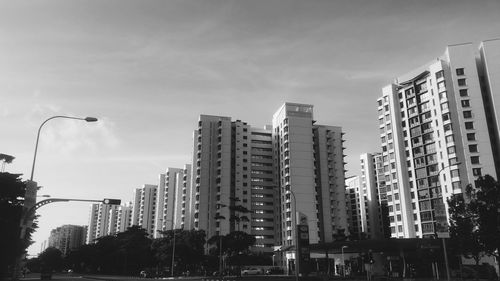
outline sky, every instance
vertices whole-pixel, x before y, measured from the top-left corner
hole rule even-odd
[[[38,194],[61,198],[93,199],[114,198],[131,201],[133,189],[146,184],[157,184],[158,175],[170,167],[181,167],[192,160],[192,135],[200,114],[227,116],[247,122],[257,128],[271,123],[272,115],[285,102],[314,104],[314,117],[318,124],[341,126],[345,133],[348,176],[360,173],[359,154],[380,150],[376,103],[382,88],[398,77],[442,55],[447,45],[468,42],[478,46],[480,41],[500,37],[500,0],[463,1],[459,0],[430,1],[388,0],[367,1],[357,0],[179,0],[156,0],[18,1],[0,0],[0,152],[17,158],[5,168],[7,172],[21,174],[23,179],[29,179],[37,131],[42,122],[52,116],[98,117],[99,121],[92,124],[77,120],[55,119],[45,124],[41,132],[34,178],[41,187]],[[90,203],[53,203],[39,209],[39,226],[29,253],[38,254],[41,244],[50,234],[50,230],[65,224],[87,225]]]

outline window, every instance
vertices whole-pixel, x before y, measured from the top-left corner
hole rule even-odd
[[[461,176],[460,175],[459,170],[457,169],[455,170],[451,170],[451,176],[452,178],[457,177]]]
[[[480,164],[479,156],[471,156],[471,163],[474,164]]]
[[[460,96],[463,97],[468,96],[468,90],[466,89],[460,89],[459,92]]]
[[[469,150],[471,153],[475,153],[479,151],[478,150],[477,145],[473,144],[475,145],[469,145]]]
[[[468,141],[472,141],[476,140],[475,135],[475,133],[467,133],[467,139]]]
[[[445,81],[440,81],[442,82],[438,82],[437,87],[438,87],[438,91],[440,91],[440,92],[445,90]]]
[[[450,135],[445,137],[446,143],[449,143],[454,142],[454,139],[453,135]]]
[[[455,146],[451,146],[447,148],[448,152],[448,154],[452,154],[455,153]]]
[[[481,168],[474,168],[472,169],[473,171],[473,175],[476,176],[481,176],[482,174]]]
[[[465,128],[469,130],[470,129],[474,129],[474,125],[473,122],[465,122]]]
[[[462,79],[458,79],[458,85],[461,86],[465,86],[467,85],[466,80],[465,78],[460,78]]]
[[[443,122],[444,121],[450,120],[450,113],[446,113],[442,115]]]
[[[463,114],[464,118],[472,118],[472,112],[470,111],[463,111]]]
[[[462,100],[461,103],[462,107],[466,108],[464,107],[470,107],[470,101],[468,100]]]
[[[442,78],[444,75],[444,71],[442,70],[438,72],[436,72],[436,79]]]
[[[456,71],[457,76],[462,76],[466,73],[464,73],[464,68],[457,68]]]
[[[454,190],[458,189],[459,190],[462,188],[460,187],[461,183],[462,182],[458,181],[456,182],[452,182],[452,186]]]

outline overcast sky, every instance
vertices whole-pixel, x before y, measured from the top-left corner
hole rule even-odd
[[[131,201],[133,189],[146,184],[156,184],[158,177],[168,167],[181,167],[192,159],[192,134],[200,114],[229,116],[259,127],[270,124],[273,113],[286,101],[312,104],[318,124],[342,126],[345,132],[348,175],[359,174],[359,154],[379,150],[376,103],[382,88],[395,78],[440,56],[449,44],[472,42],[476,45],[482,40],[500,37],[500,1],[462,1],[458,0],[426,1],[387,0],[303,1],[282,0],[114,1],[0,1],[0,153],[16,156],[14,162],[6,167],[7,171],[29,177],[37,129],[44,120],[55,115],[96,116],[100,122],[90,123],[60,119],[49,121],[42,130],[34,178],[43,188],[38,192],[54,197],[100,199],[108,197]],[[41,242],[49,236],[50,230],[64,224],[87,225],[89,208],[88,203],[54,203],[40,209],[40,227],[34,237],[36,242],[30,249],[30,254],[38,253]]]

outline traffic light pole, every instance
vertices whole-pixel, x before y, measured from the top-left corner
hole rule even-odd
[[[30,216],[34,215],[36,210],[50,203],[61,202],[71,202],[69,201],[78,202],[94,202],[113,205],[119,205],[121,202],[121,200],[117,199],[91,200],[93,199],[78,199],[58,198],[49,198],[51,199],[46,199],[38,202],[33,206],[29,209],[26,212],[22,219],[21,224],[22,225],[20,237],[22,239],[24,239],[26,234],[26,230],[28,227],[27,223]]]

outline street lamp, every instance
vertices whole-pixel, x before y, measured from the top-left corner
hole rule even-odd
[[[83,118],[66,116],[58,115],[59,116],[54,116],[47,119],[41,124],[38,130],[37,137],[35,145],[35,149],[34,154],[32,166],[30,178],[30,181],[33,181],[34,172],[36,159],[38,146],[39,139],[41,130],[44,124],[53,119],[58,118],[81,120],[88,122],[94,122],[98,121],[98,119],[94,117],[87,117]]]
[[[445,262],[445,266],[447,278],[447,281],[450,281],[450,272],[446,247],[446,243],[445,238],[449,238],[449,234],[445,235],[440,235],[440,233],[436,232],[436,236],[439,236],[436,238],[441,238],[442,240],[443,249]],[[440,180],[440,173],[446,169],[452,166],[457,166],[461,164],[461,162],[456,162],[456,163],[446,166],[439,170],[437,174],[438,180],[439,182]],[[441,188],[441,194],[443,195],[442,185]]]
[[[37,191],[37,183],[33,181],[37,153],[40,134],[42,127],[49,121],[53,119],[60,118],[79,120],[90,122],[95,122],[99,120],[94,117],[87,117],[83,118],[67,116],[58,115],[49,118],[42,122],[38,129],[32,166],[30,175],[30,179],[26,182],[26,186],[25,199],[23,209],[23,214],[22,218],[27,218],[29,211],[34,207],[36,203]],[[28,219],[22,219],[20,223],[20,238],[23,239],[25,238],[26,230],[28,226]],[[16,278],[19,274],[21,258],[20,256],[16,263],[14,273]]]
[[[174,277],[174,273],[175,259],[175,248],[176,240],[175,242],[176,237],[175,228],[174,230],[172,226],[173,236],[173,243],[172,256],[171,277]]]
[[[219,270],[219,274],[221,281],[222,279],[223,264],[222,253],[222,236],[220,232],[219,233]],[[225,217],[221,215],[216,215],[215,218],[219,223],[221,219],[225,219]],[[226,205],[222,204],[218,204],[218,207],[226,207]]]
[[[292,234],[294,238],[295,248],[295,280],[298,281],[299,279],[299,259],[298,255],[299,251],[298,247],[299,247],[298,243],[297,230],[297,214],[296,201],[296,197],[291,187],[290,188],[290,194],[291,194],[293,198],[294,210],[293,208],[294,213],[292,213],[292,224],[293,230]]]
[[[341,255],[343,267],[342,266],[343,275],[344,279],[346,275],[345,272],[345,265],[344,250],[346,248],[348,248],[348,246],[342,246],[341,251],[342,254]]]

